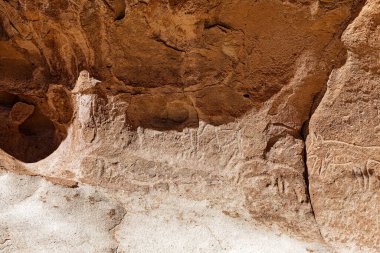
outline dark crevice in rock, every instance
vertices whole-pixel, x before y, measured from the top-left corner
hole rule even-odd
[[[207,29],[218,28],[224,31],[231,30],[233,30],[233,28],[229,25],[225,23],[221,22],[205,22],[204,25],[204,29],[209,30]]]
[[[304,178],[306,186],[306,194],[309,200],[310,205],[313,216],[319,231],[320,236],[324,241],[324,239],[317,221],[315,211],[313,205],[312,196],[310,192],[310,172],[307,163],[308,156],[307,151],[306,141],[309,134],[309,123],[315,111],[318,107],[326,92],[328,78],[319,93],[314,94],[310,107],[309,114],[307,120],[303,124],[300,133],[300,135],[304,143],[303,160],[305,169],[304,172]],[[357,0],[353,6],[350,17],[341,26],[339,30],[335,33],[334,37],[340,38],[343,33],[351,22],[357,17],[364,6],[367,0]],[[346,60],[345,56],[344,59],[339,66],[332,66],[331,72],[334,68],[338,68],[342,66]],[[338,58],[342,55],[340,54]]]
[[[322,99],[326,89],[326,84],[322,91],[314,95],[310,107],[308,118],[303,124],[301,128],[300,135],[300,136],[303,141],[304,146],[303,153],[304,172],[304,176],[306,191],[306,195],[311,209],[311,213],[315,222],[315,224],[318,229],[319,234],[321,239],[326,243],[322,234],[321,231],[320,227],[317,221],[316,216],[310,191],[309,170],[307,165],[307,161],[308,157],[306,144],[307,137],[309,133],[309,123],[312,116]]]
[[[9,39],[9,38],[3,26],[3,22],[0,18],[0,41],[5,41]]]
[[[104,4],[114,13],[114,19],[115,21],[124,19],[125,18],[126,4],[124,0],[103,0]]]
[[[181,52],[186,52],[186,51],[175,46],[164,40],[158,36],[156,36],[152,38],[157,42],[161,43],[165,46],[176,51]]]
[[[309,174],[309,170],[307,164],[307,160],[306,141],[309,130],[308,132],[308,126],[309,120],[303,124],[301,132],[301,137],[304,143],[303,158],[304,166],[305,168],[304,173],[304,177],[306,188],[306,193],[308,200],[310,204],[311,211],[320,235],[323,240],[323,237],[319,228],[318,222],[317,222],[315,213],[311,196],[310,189]]]
[[[0,92],[0,106],[3,106],[11,108],[15,103],[17,99],[17,96],[13,94],[6,92]]]

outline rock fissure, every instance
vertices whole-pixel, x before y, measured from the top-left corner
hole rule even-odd
[[[310,169],[307,161],[308,157],[307,148],[307,144],[306,140],[309,133],[309,123],[312,118],[315,111],[322,100],[325,94],[327,87],[327,82],[331,79],[328,79],[321,91],[314,95],[312,101],[308,118],[302,126],[300,135],[304,143],[303,159],[305,168],[305,174],[304,179],[305,177],[306,188],[307,192],[306,193],[309,199],[312,213],[320,234],[321,238],[325,243],[329,244],[329,243],[322,234],[321,227],[318,223],[319,223],[316,217],[316,212],[313,206],[313,200],[310,189],[310,184],[309,179]],[[365,4],[368,1],[357,1],[358,3],[354,6],[353,10],[354,10],[349,19],[342,26],[340,31],[335,33],[333,37],[337,36],[340,38],[349,25],[358,17]],[[332,75],[330,73],[329,77]],[[331,70],[334,71],[335,69]]]

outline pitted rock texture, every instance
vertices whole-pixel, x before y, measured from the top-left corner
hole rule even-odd
[[[27,174],[26,182],[37,176],[66,187],[104,191],[127,210],[124,218],[118,220],[118,228],[101,235],[112,252],[167,252],[169,244],[152,235],[152,241],[145,244],[139,238],[153,227],[163,231],[174,250],[185,252],[254,252],[258,250],[239,229],[256,236],[257,228],[265,227],[307,243],[287,249],[291,252],[379,252],[379,186],[377,85],[379,42],[377,38],[380,4],[379,0],[324,1],[320,0],[194,1],[161,1],[87,0],[27,1],[9,0],[0,2],[0,138],[0,146],[6,153],[1,152],[0,168],[10,173]],[[225,229],[241,235],[243,248],[239,248],[218,229]],[[206,243],[195,246],[198,237],[183,232],[184,228],[206,236]],[[272,245],[265,248],[266,252],[277,252],[281,249]],[[193,221],[201,226],[199,230],[191,225]],[[224,225],[214,227],[211,222],[220,222]],[[176,241],[182,241],[184,246],[180,249]],[[88,212],[96,214],[97,210],[89,208]],[[89,252],[105,252],[102,248]],[[279,238],[269,236],[277,243]]]

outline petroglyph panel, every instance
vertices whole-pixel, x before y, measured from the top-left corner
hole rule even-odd
[[[321,180],[334,186],[340,187],[340,181],[348,179],[354,183],[349,188],[345,189],[347,194],[354,192],[378,190],[380,189],[380,146],[359,146],[339,141],[329,140],[323,140],[322,137],[316,137],[312,135],[309,137],[310,145],[308,149],[308,160],[309,176]]]
[[[360,146],[333,140],[323,140],[321,136],[310,135],[308,139],[308,157],[307,164],[309,169],[310,193],[317,222],[320,226],[323,237],[328,241],[333,241],[336,243],[346,243],[361,242],[361,246],[370,245],[376,247],[380,244],[380,168],[380,146]]]
[[[285,221],[293,220],[292,225],[294,229],[302,231],[307,228],[312,231],[318,234],[318,228],[312,223],[298,223],[296,217],[309,217],[310,222],[314,220],[308,196],[307,195],[304,174],[297,169],[284,164],[276,163],[261,159],[254,159],[242,165],[238,180],[238,184],[242,186],[246,199],[245,205],[254,218],[268,225],[274,224],[285,227]]]

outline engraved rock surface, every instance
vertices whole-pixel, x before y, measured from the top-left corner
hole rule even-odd
[[[136,1],[112,0],[35,0],[31,1],[5,0],[0,2],[0,168],[0,199],[5,204],[0,211],[0,252],[28,252],[34,244],[39,246],[32,252],[314,252],[378,252],[380,248],[380,201],[379,70],[380,0],[323,1],[319,0],[215,0],[211,1],[163,0]],[[30,215],[24,210],[30,206]]]
[[[309,172],[310,194],[314,209],[315,216],[325,240],[334,245],[341,245],[353,243],[358,243],[358,247],[364,249],[370,245],[380,249],[380,164],[379,107],[379,73],[380,65],[378,59],[375,55],[379,53],[380,45],[378,37],[380,24],[380,1],[368,1],[359,15],[348,27],[342,38],[347,50],[348,57],[345,64],[331,73],[326,92],[319,106],[311,118],[307,144],[308,148],[307,155]]]

